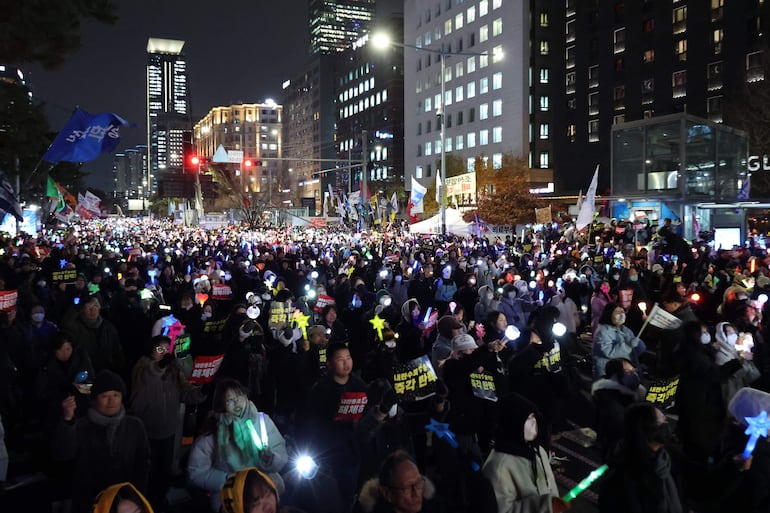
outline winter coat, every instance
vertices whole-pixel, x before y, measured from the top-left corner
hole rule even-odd
[[[132,392],[129,404],[129,412],[142,420],[145,426],[149,438],[155,440],[165,439],[172,436],[176,432],[179,422],[179,407],[181,402],[196,404],[203,402],[205,398],[199,388],[188,383],[176,359],[164,368],[147,356],[143,356],[134,367],[132,374]]]
[[[627,327],[623,325],[617,326],[606,324],[600,324],[597,331],[593,333],[593,374],[594,380],[600,379],[605,373],[605,368],[606,364],[610,359],[617,358],[626,358],[630,360],[635,367],[639,367],[638,355],[647,349],[643,341],[635,336],[633,332]]]
[[[356,506],[354,510],[355,513],[394,513],[393,506],[385,500],[381,492],[378,478],[373,478],[364,483],[361,489]],[[426,477],[423,492],[423,506],[420,513],[444,513],[446,509],[443,504],[436,499],[436,493],[435,486],[431,480]]]
[[[577,307],[572,299],[568,297],[562,299],[560,295],[557,294],[551,298],[550,304],[559,309],[559,315],[558,320],[566,326],[567,333],[575,334],[580,326],[580,319]]]
[[[217,442],[218,432],[204,435],[197,438],[194,443],[190,452],[187,468],[189,483],[209,492],[212,511],[219,511],[220,501],[220,491],[228,475],[247,466],[253,466],[268,474],[282,493],[284,488],[283,481],[279,474],[288,461],[288,454],[286,449],[285,440],[269,416],[265,414],[264,416],[269,448],[273,454],[273,459],[268,466],[257,458],[253,461],[247,462],[242,462],[242,452],[232,440],[221,448]],[[260,427],[259,418],[257,410],[250,401],[241,416],[250,419],[259,433]],[[219,415],[229,415],[225,413]]]
[[[559,493],[553,473],[550,467],[548,454],[543,447],[538,446],[535,467],[535,474],[533,479],[533,466],[527,458],[497,451],[493,448],[483,466],[482,472],[492,484],[496,495],[499,513],[551,513],[551,496],[558,496]]]
[[[635,391],[613,379],[603,378],[593,383],[591,391],[596,407],[597,421],[596,425],[597,441],[601,448],[605,462],[612,453],[623,436],[624,412],[627,406],[636,402],[643,401],[647,390],[640,384]]]
[[[132,482],[140,491],[145,490],[148,482],[150,463],[150,448],[145,429],[140,419],[126,415],[123,409],[115,418],[112,425],[105,425],[101,422],[107,418],[90,409],[85,417],[68,422],[61,420],[51,438],[53,458],[59,461],[74,460],[72,508],[73,512],[88,511],[96,495],[102,490],[110,485],[125,482]]]
[[[591,321],[592,333],[596,334],[601,317],[605,307],[609,302],[609,298],[602,292],[598,292],[593,295],[590,302],[591,308]]]
[[[122,375],[126,371],[125,367],[126,363],[124,354],[117,330],[113,324],[100,316],[95,323],[89,325],[80,314],[67,320],[63,325],[62,331],[71,336],[73,341],[87,352],[96,372],[106,368]]]
[[[746,360],[738,354],[734,344],[728,342],[725,335],[724,328],[728,323],[723,322],[717,324],[715,329],[716,349],[715,360],[720,369],[720,374],[722,385],[722,391],[724,404],[728,404],[737,391],[744,387],[748,386],[760,377],[760,373],[753,361]]]
[[[499,311],[505,315],[508,325],[514,325],[521,331],[525,330],[528,325],[529,317],[529,313],[537,309],[537,304],[528,298],[522,297],[509,298],[504,296],[499,303]]]

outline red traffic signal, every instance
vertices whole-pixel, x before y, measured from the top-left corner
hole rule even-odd
[[[252,167],[253,164],[252,160],[248,159],[244,161],[244,166],[247,167]]]
[[[194,155],[191,158],[190,156],[190,161],[193,165],[197,165],[200,164],[201,160],[198,156]]]

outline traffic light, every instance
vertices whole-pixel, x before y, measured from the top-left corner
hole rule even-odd
[[[190,157],[190,162],[193,166],[197,166],[199,165],[201,161],[199,157],[196,155],[194,155]]]
[[[252,160],[248,159],[247,158],[244,162],[244,166],[247,168],[248,168],[252,167],[253,163]]]

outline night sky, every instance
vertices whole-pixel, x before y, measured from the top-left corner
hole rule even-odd
[[[298,73],[308,55],[307,0],[118,0],[119,20],[114,26],[89,22],[82,25],[82,47],[79,52],[69,57],[61,69],[48,71],[36,66],[25,67],[36,101],[46,103],[51,130],[57,131],[65,124],[75,106],[90,112],[112,111],[136,124],[135,128],[123,128],[119,150],[146,143],[145,93],[146,49],[148,37],[184,40],[189,75],[193,122],[197,121],[213,106],[240,102],[260,102],[271,97],[280,103],[282,82]],[[112,190],[112,155],[104,155],[83,168],[92,174],[87,178],[87,185]],[[377,0],[378,18],[402,11],[402,0]]]

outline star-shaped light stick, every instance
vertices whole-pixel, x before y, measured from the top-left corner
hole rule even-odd
[[[448,423],[441,423],[432,418],[431,418],[429,424],[425,426],[425,430],[435,433],[439,439],[445,439],[451,447],[457,449],[459,446],[454,434],[449,428]],[[481,469],[476,461],[471,461],[471,467],[475,472]]]
[[[377,331],[378,338],[381,342],[383,339],[382,330],[383,332],[385,320],[379,317],[379,315],[375,315],[369,322],[370,322],[373,328]]]
[[[309,322],[310,316],[304,314],[299,310],[295,310],[294,317],[295,326],[300,328],[302,332],[305,339],[307,339],[307,329]]]
[[[744,417],[748,425],[744,433],[750,436],[743,453],[743,458],[748,459],[753,452],[760,437],[767,437],[770,426],[770,419],[768,419],[768,412],[763,410],[760,414],[754,417]]]

